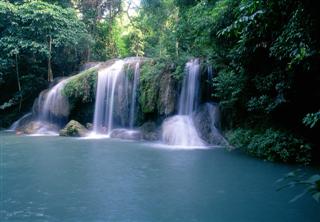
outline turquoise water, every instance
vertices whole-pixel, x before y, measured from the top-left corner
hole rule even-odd
[[[99,140],[86,140],[73,138],[17,136],[3,132],[0,136],[1,151],[0,174],[1,178],[0,221],[58,221],[83,222],[98,221],[140,221],[144,222],[195,221],[224,222],[243,221],[247,222],[270,221],[319,221],[320,215],[320,206],[308,194],[292,204],[288,202],[302,190],[289,189],[280,192],[276,191],[278,185],[274,182],[296,167],[266,162],[248,157],[238,152],[229,152],[219,148],[204,150],[181,150],[165,149],[153,144],[103,139]]]

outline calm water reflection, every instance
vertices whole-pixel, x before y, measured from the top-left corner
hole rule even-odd
[[[159,221],[215,221],[219,222],[240,221],[319,221],[320,215],[320,206],[308,195],[296,202],[289,203],[290,199],[297,194],[300,190],[288,190],[277,192],[275,181],[295,167],[263,162],[235,152],[230,153],[222,149],[194,150],[174,150],[161,148],[147,143],[120,141],[103,139],[99,140],[85,140],[72,138],[52,137],[35,137],[19,136],[3,133],[0,136],[1,157],[0,174],[1,178],[0,221],[110,221],[144,221],[148,222]]]

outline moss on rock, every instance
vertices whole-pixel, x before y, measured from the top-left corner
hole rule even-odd
[[[95,98],[95,93],[98,71],[97,73],[97,68],[92,68],[82,72],[75,76],[67,82],[63,90],[63,94],[68,98],[71,104],[77,102],[75,101],[80,101],[84,103],[92,102]]]
[[[83,137],[87,135],[88,134],[88,130],[82,125],[78,122],[74,120],[71,120],[61,131],[60,129],[59,135],[62,136],[80,137]]]

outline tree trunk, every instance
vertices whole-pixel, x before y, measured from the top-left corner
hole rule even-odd
[[[15,54],[15,58],[16,74],[18,86],[18,89],[20,93],[19,109],[19,113],[20,112],[22,104],[22,100],[21,87],[19,74],[18,59],[18,54]]]
[[[176,55],[178,58],[179,54],[179,43],[177,39],[175,46],[176,50]]]
[[[89,46],[88,45],[87,52],[87,62],[90,62],[91,56],[91,51]]]
[[[52,44],[52,40],[51,36],[49,36],[49,40],[48,44],[49,48],[48,65],[48,82],[52,82],[53,81],[53,77],[51,65],[51,60]]]

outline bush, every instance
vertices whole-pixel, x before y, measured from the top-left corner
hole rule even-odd
[[[79,102],[86,103],[94,101],[95,97],[96,84],[97,78],[97,71],[94,67],[90,69],[85,71],[77,75],[70,79],[70,80],[65,86],[63,90],[63,94],[68,98],[70,103],[72,104],[79,101]]]
[[[249,129],[240,128],[228,133],[227,136],[231,144],[235,146],[254,156],[272,161],[292,162],[307,164],[311,161],[311,146],[301,139],[285,131],[278,130],[271,128],[266,129],[261,131]]]
[[[164,64],[153,64],[153,62],[149,63],[145,63],[141,68],[139,93],[140,93],[139,99],[139,103],[141,107],[143,113],[150,113],[155,112],[156,105],[157,103],[158,81],[160,75],[163,71],[164,67]]]

